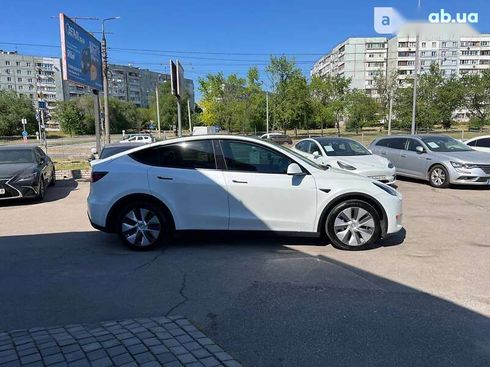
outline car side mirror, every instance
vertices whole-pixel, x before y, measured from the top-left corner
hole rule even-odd
[[[304,175],[304,173],[301,168],[297,163],[290,163],[287,169],[287,174],[290,175],[298,176],[299,175]]]
[[[315,151],[312,153],[314,158],[316,159],[320,157],[320,153],[317,151]]]
[[[416,152],[420,154],[425,153],[425,149],[421,146],[417,146],[416,148]]]

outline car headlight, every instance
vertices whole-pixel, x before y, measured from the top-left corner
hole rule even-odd
[[[20,175],[16,180],[15,178],[15,182],[18,183],[32,182],[36,180],[37,178],[37,173],[35,172],[31,172],[27,173],[24,173]]]
[[[452,161],[450,162],[453,167],[457,169],[471,169],[479,167],[475,164],[467,163],[461,163]]]
[[[373,184],[381,189],[387,193],[393,196],[398,196],[398,192],[396,190],[389,186],[379,182],[372,182]]]
[[[351,170],[356,170],[357,168],[348,164],[344,163],[340,161],[337,161],[338,166],[342,169]]]
[[[394,168],[394,166],[390,160],[388,163],[388,168],[391,168],[389,169]]]

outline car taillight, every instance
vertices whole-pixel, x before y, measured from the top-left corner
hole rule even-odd
[[[98,181],[104,177],[108,172],[96,172],[92,171],[91,176],[91,182],[94,183]]]

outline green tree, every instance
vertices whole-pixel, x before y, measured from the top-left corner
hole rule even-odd
[[[266,97],[262,87],[262,83],[260,80],[260,75],[257,67],[251,67],[247,73],[245,91],[245,113],[246,123],[248,126],[247,130],[254,131],[261,131],[265,130],[266,112]]]
[[[364,91],[354,90],[349,97],[348,101],[347,110],[348,121],[347,128],[355,130],[357,135],[363,127],[377,125],[378,123],[379,105],[372,97],[368,96]]]
[[[306,79],[302,74],[300,69],[296,65],[294,58],[288,58],[285,56],[276,57],[272,56],[269,64],[266,69],[270,79],[272,88],[272,107],[274,126],[280,126],[284,131],[288,128],[297,128],[303,126],[310,118],[311,114],[311,110],[309,102],[309,91]]]
[[[462,83],[464,90],[463,106],[467,108],[471,115],[472,119],[472,125],[482,128],[484,125],[489,123],[490,113],[490,69],[486,69],[480,74],[467,74],[462,77]]]
[[[31,100],[23,95],[18,96],[15,92],[7,91],[0,91],[0,136],[21,135],[23,126],[21,123],[22,118],[26,118],[27,120],[26,130],[32,135],[37,131],[37,122],[35,116],[35,111]]]
[[[58,102],[57,107],[55,111],[54,117],[59,123],[62,131],[71,135],[81,135],[87,133],[87,127],[84,118],[84,113],[78,105],[76,100],[70,100],[68,101]]]
[[[399,72],[395,71],[390,74],[386,76],[381,69],[374,75],[374,82],[376,90],[379,99],[380,109],[380,113],[386,123],[389,117],[390,101],[392,99],[392,103],[395,97],[399,86],[398,81],[398,73]],[[393,108],[393,102],[392,105]]]

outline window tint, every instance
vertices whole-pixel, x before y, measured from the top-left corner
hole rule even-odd
[[[242,171],[264,173],[270,173],[283,174],[287,173],[287,168],[290,163],[292,163],[292,160],[280,153],[264,147],[250,143],[239,142],[235,141],[221,141],[222,146],[226,163],[228,170]]]
[[[478,140],[473,140],[475,141],[468,142],[467,145],[470,146],[477,146],[477,144]]]
[[[423,148],[422,144],[415,139],[408,139],[408,146],[407,150],[416,152],[416,147],[418,146],[422,146]]]
[[[408,139],[404,138],[387,138],[381,140],[376,143],[377,146],[382,146],[394,149],[405,149],[406,140]]]
[[[316,151],[319,153],[321,153],[321,150],[317,144],[313,142],[309,142],[311,143],[309,149],[309,153],[312,154]]]
[[[305,141],[301,141],[303,142],[300,142],[295,146],[296,148],[297,149],[304,152],[306,151],[306,144],[307,142]]]
[[[479,139],[478,142],[477,146],[480,147],[490,148],[490,138],[482,138],[484,139]]]
[[[216,164],[212,144],[210,140],[204,140],[200,141],[192,141],[175,144],[154,147],[135,152],[130,155],[133,158],[142,163],[164,167],[191,169],[201,168],[210,169],[216,169]]]

